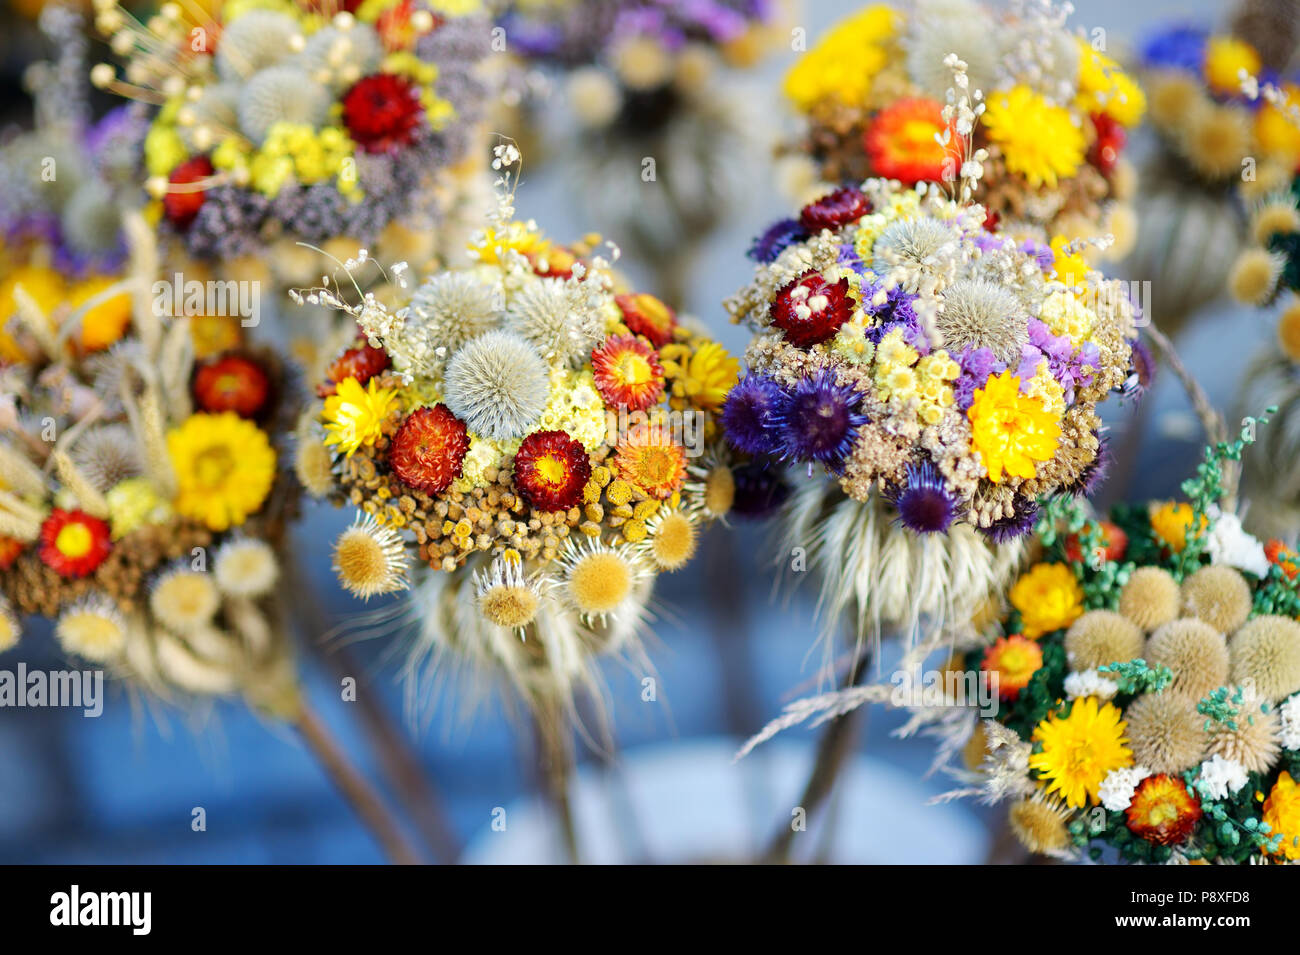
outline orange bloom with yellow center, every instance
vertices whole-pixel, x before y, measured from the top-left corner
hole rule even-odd
[[[1281,834],[1282,838],[1277,850],[1278,854],[1291,861],[1300,860],[1300,787],[1287,771],[1282,771],[1262,807],[1262,821],[1268,824],[1273,835]]]
[[[1179,844],[1186,840],[1203,814],[1198,798],[1188,790],[1182,779],[1168,774],[1160,774],[1145,778],[1137,788],[1126,812],[1126,822],[1131,831],[1150,842],[1166,846]]]
[[[1021,615],[1023,632],[1026,637],[1036,639],[1047,633],[1067,628],[1083,614],[1083,590],[1070,567],[1062,563],[1038,563],[1018,579],[1009,592],[1009,600]]]
[[[1042,666],[1042,649],[1035,641],[1018,634],[1000,638],[985,652],[982,668],[985,672],[998,675],[998,696],[1004,700],[1014,700],[1029,682],[1031,678]]]
[[[910,186],[920,181],[943,181],[955,178],[964,154],[964,141],[957,135],[953,123],[946,123],[942,115],[943,107],[939,102],[924,98],[900,100],[878,113],[871,122],[863,137],[864,145],[871,160],[874,175],[896,179]],[[949,133],[949,141],[946,146],[935,138],[943,136],[946,129]]]
[[[1028,479],[1036,477],[1036,462],[1052,460],[1058,447],[1061,431],[1058,417],[1045,409],[1041,399],[1022,395],[1020,391],[1020,379],[1009,371],[989,378],[983,389],[976,390],[968,414],[972,429],[972,448],[980,454],[992,481],[1000,483],[1006,475]]]
[[[664,372],[656,352],[643,340],[631,335],[612,336],[592,352],[591,361],[596,386],[603,399],[611,405],[641,412],[662,400],[664,390]]]
[[[1281,568],[1287,577],[1294,580],[1300,573],[1300,554],[1286,545],[1282,541],[1275,539],[1270,539],[1265,548],[1267,559]]]
[[[63,577],[72,578],[85,577],[96,569],[108,556],[112,546],[108,523],[79,510],[67,511],[55,508],[41,526],[39,555],[42,561]]]
[[[630,429],[617,446],[615,462],[621,477],[644,490],[650,497],[661,500],[668,498],[684,484],[687,474],[685,449],[675,441],[668,429],[661,425],[639,425]]]

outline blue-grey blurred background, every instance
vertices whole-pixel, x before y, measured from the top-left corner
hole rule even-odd
[[[795,728],[733,767],[731,757],[740,741],[815,686],[812,608],[806,593],[786,605],[773,600],[769,550],[762,527],[715,528],[690,570],[662,578],[652,657],[657,671],[657,701],[642,702],[642,673],[609,666],[607,699],[620,751],[608,762],[581,747],[574,809],[584,858],[594,861],[739,861],[750,857],[789,819],[817,734]],[[220,705],[196,723],[173,711],[160,721],[112,686],[101,718],[60,709],[0,710],[0,862],[175,863],[376,863],[384,860],[378,847],[291,731],[261,720],[239,705]],[[562,858],[550,818],[535,796],[535,742],[528,726],[508,719],[494,694],[468,718],[453,695],[437,698],[423,728],[403,725],[403,697],[391,646],[374,641],[351,644],[341,662],[304,647],[300,659],[309,698],[368,778],[380,780],[381,768],[362,728],[362,704],[341,701],[341,676],[356,676],[362,696],[396,725],[436,792],[438,809],[469,861],[554,861]],[[933,749],[927,740],[893,738],[902,716],[874,709],[832,804],[833,832],[818,826],[796,839],[795,858],[866,862],[979,862],[998,852],[997,815],[964,803],[931,808],[924,800],[952,786],[947,778],[922,778]],[[726,323],[720,300],[746,282],[752,266],[743,256],[751,237],[791,210],[775,186],[760,188],[706,242],[683,304],[735,352],[742,352],[747,335]],[[1110,493],[1142,498],[1174,493],[1199,454],[1200,435],[1183,395],[1170,377],[1147,398],[1143,436]],[[1220,407],[1229,407],[1241,369],[1273,328],[1263,316],[1210,302],[1179,342],[1185,360]],[[1104,29],[1118,49],[1153,24],[1194,17],[1220,21],[1228,11],[1211,0],[1077,0],[1073,24]],[[328,568],[329,543],[351,514],[311,505],[294,534],[296,552],[314,591],[293,598],[318,605],[332,626],[364,610],[339,591]],[[561,163],[528,163],[518,209],[560,240],[594,230],[619,238],[572,201],[572,186]],[[49,635],[35,627],[0,666],[59,667],[65,663]],[[798,20],[812,38],[860,4],[841,0],[806,0]],[[776,54],[755,77],[772,114],[780,111],[779,78],[794,54]],[[1124,447],[1132,408],[1110,408],[1113,447]],[[629,277],[653,291],[653,273],[625,260]],[[195,807],[206,810],[206,832],[190,828]],[[765,155],[740,155],[733,161],[767,167]],[[725,589],[744,598],[720,603],[709,596]]]

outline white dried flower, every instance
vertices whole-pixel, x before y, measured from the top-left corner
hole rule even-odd
[[[1224,799],[1240,790],[1248,781],[1248,775],[1244,766],[1238,761],[1225,758],[1221,754],[1216,754],[1201,764],[1198,787],[1204,794],[1216,799]]]
[[[1127,809],[1137,788],[1144,779],[1151,775],[1151,771],[1142,765],[1111,770],[1099,785],[1099,797],[1102,804],[1108,811],[1121,812]]]

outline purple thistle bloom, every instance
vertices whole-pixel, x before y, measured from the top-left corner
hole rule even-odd
[[[931,460],[927,458],[919,463],[908,463],[906,484],[893,495],[892,499],[899,513],[898,522],[915,533],[942,533],[948,530],[956,516],[958,503],[947,487],[940,473]]]
[[[1096,458],[1085,467],[1074,484],[1066,490],[1075,497],[1091,498],[1098,490],[1107,477],[1110,465],[1109,442],[1105,436],[1098,434],[1099,446]]]
[[[781,457],[810,462],[816,461],[833,468],[838,467],[851,450],[859,427],[869,419],[860,411],[861,397],[851,386],[837,384],[831,374],[821,371],[814,378],[801,380],[792,394],[787,397],[774,416],[778,437],[779,450]]]
[[[733,468],[735,490],[731,513],[741,518],[752,519],[764,518],[779,508],[789,496],[791,490],[784,477],[782,469],[757,462],[750,462]]]
[[[1155,360],[1148,346],[1139,337],[1128,342],[1131,348],[1130,373],[1119,389],[1125,398],[1139,400],[1153,384],[1156,372]]]
[[[767,455],[776,453],[778,439],[775,416],[788,400],[788,395],[776,381],[765,376],[751,374],[741,379],[729,392],[722,413],[722,424],[728,440],[737,450],[749,455]]]
[[[1140,60],[1146,67],[1162,67],[1179,69],[1199,75],[1202,71],[1209,33],[1201,26],[1179,25],[1167,29],[1149,38],[1141,47]]]
[[[1017,498],[1015,502],[1015,515],[995,521],[990,527],[978,529],[995,544],[1005,544],[1025,536],[1032,532],[1039,512],[1038,503],[1025,499]]]
[[[785,249],[808,238],[807,232],[798,220],[790,218],[779,220],[753,241],[747,254],[749,258],[761,264],[769,264],[775,261]]]

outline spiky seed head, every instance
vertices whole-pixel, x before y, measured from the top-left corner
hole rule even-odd
[[[494,330],[477,337],[457,350],[448,364],[444,378],[444,396],[447,407],[476,434],[498,440],[522,436],[535,426],[546,404],[549,392],[549,378],[545,362],[531,345],[514,331]]]

